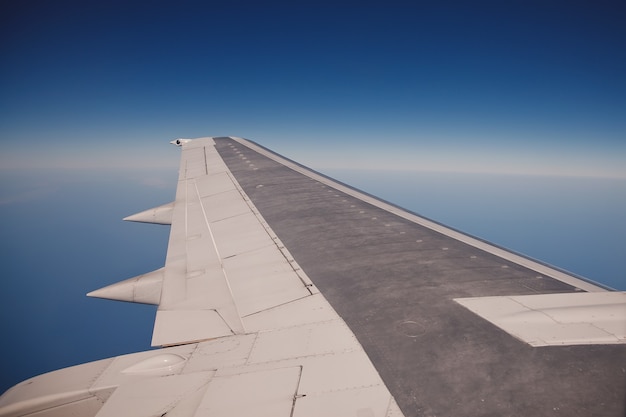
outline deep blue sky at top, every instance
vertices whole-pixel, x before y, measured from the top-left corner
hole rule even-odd
[[[3,166],[39,161],[37,152],[24,154],[31,144],[45,144],[45,164],[70,165],[85,153],[90,164],[107,165],[114,158],[123,166],[119,144],[127,151],[170,138],[228,134],[249,137],[314,166],[340,167],[348,164],[347,154],[357,167],[396,168],[626,176],[626,76],[626,7],[623,2],[366,2],[92,2],[53,2],[28,0],[1,4],[0,135]],[[68,158],[68,142],[74,145]]]

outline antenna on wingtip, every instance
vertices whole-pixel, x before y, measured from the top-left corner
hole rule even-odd
[[[183,144],[191,141],[191,139],[187,139],[179,138],[172,141],[169,142],[177,146],[182,146]]]

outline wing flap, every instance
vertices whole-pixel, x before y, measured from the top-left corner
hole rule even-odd
[[[239,310],[242,317],[252,314],[311,295],[307,288],[294,275],[294,271],[282,255],[272,247],[268,246],[225,259],[224,264],[234,296],[238,303]]]
[[[291,417],[300,378],[301,367],[290,367],[216,377],[212,381],[195,415],[199,416],[204,415],[218,417],[243,416],[250,415],[284,417]]]
[[[216,310],[159,310],[157,313],[152,339],[152,346],[162,346],[177,345],[183,343],[190,343],[197,341],[232,335],[231,325],[234,328],[233,322],[226,317],[221,316]],[[226,323],[231,322],[230,326]]]

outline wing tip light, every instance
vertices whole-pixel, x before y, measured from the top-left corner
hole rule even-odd
[[[178,138],[176,139],[169,142],[177,146],[183,146],[184,144],[189,142],[193,140],[191,139]]]

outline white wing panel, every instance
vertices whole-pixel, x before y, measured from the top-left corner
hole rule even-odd
[[[214,378],[211,382],[200,406],[194,416],[230,417],[235,416],[259,416],[288,417],[292,416],[292,410],[300,376],[301,368],[297,367],[286,368],[224,376]]]
[[[247,334],[245,335],[235,335],[209,341],[198,344],[185,366],[185,372],[200,372],[208,369],[241,368],[246,364],[252,348],[255,342],[256,334]]]
[[[313,416],[336,417],[352,416],[361,417],[391,416],[390,411],[397,411],[397,416],[403,416],[397,407],[386,391],[379,386],[373,387],[364,387],[334,392],[326,392],[321,395],[317,395],[309,394],[305,397],[299,398],[295,407],[293,417],[306,417]],[[359,407],[355,410],[355,403]]]
[[[207,384],[214,372],[206,372],[193,374],[168,376],[168,377],[146,379],[120,386],[107,401],[98,413],[96,417],[108,417],[131,416],[140,417],[163,416],[169,413],[172,408],[172,404],[179,402],[181,398],[197,391]]]
[[[197,147],[185,150],[187,154],[185,160],[185,164],[180,166],[184,171],[184,179],[190,179],[195,178],[200,176],[208,174],[207,165],[206,151],[206,147]]]
[[[320,293],[300,299],[296,302],[288,303],[244,317],[243,320],[247,330],[253,332],[266,331],[299,325],[307,324],[322,321],[329,321],[334,319],[338,316]]]
[[[310,285],[298,275],[295,264],[286,258],[279,248],[273,234],[249,201],[241,188],[232,177],[216,150],[212,139],[208,138],[185,143],[182,150],[180,175],[172,216],[172,223],[161,296],[153,337],[153,345],[167,345],[193,342],[227,335],[245,333],[242,317],[311,295]]]
[[[259,334],[249,359],[250,364],[278,361],[285,358],[330,354],[337,352],[345,352],[357,350],[359,346],[354,337],[341,320],[333,320],[333,321],[313,323],[285,328],[270,332],[263,332]]]
[[[215,237],[220,255],[225,258],[240,254],[267,246],[276,246],[268,234],[264,227],[260,224],[258,219],[252,212],[248,211],[247,213],[234,217],[227,218],[212,225],[212,230]]]
[[[312,294],[298,277],[291,266],[275,246],[267,246],[259,249],[224,259],[224,266],[227,272],[232,290],[242,317],[286,303]]]
[[[216,310],[158,310],[152,340],[152,346],[165,346],[178,344],[181,340],[190,341],[195,341],[231,335],[233,333],[222,316]]]
[[[206,222],[212,223],[232,217],[250,213],[250,208],[242,198],[240,193],[235,189],[217,194],[215,194],[202,198],[202,204],[205,209]]]
[[[213,195],[222,193],[224,192],[236,190],[236,188],[228,174],[225,171],[221,171],[197,178],[196,183],[199,193],[202,198]]]

